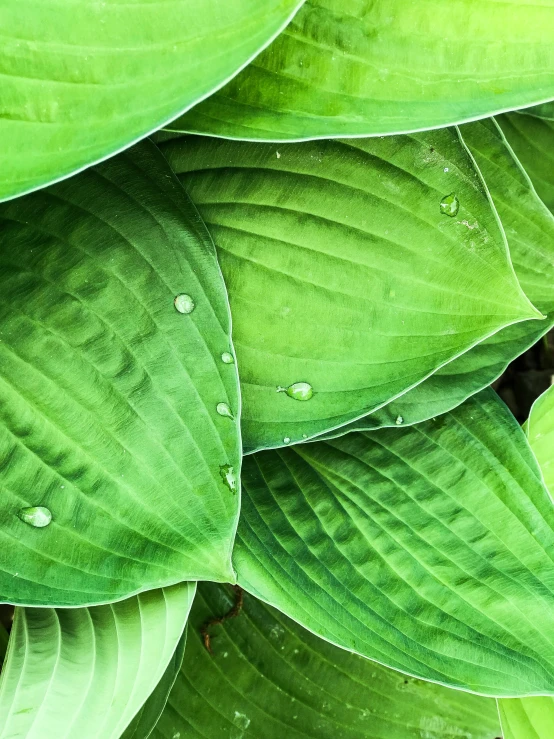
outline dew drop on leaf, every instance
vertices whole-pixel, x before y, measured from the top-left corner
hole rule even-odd
[[[224,483],[229,489],[231,492],[235,493],[237,489],[237,481],[234,469],[230,464],[220,465],[220,475]]]
[[[234,417],[232,411],[227,403],[222,402],[217,404],[216,409],[217,413],[221,416],[227,417],[233,419]]]
[[[190,295],[183,293],[176,296],[174,300],[174,304],[177,311],[182,314],[188,314],[192,313],[195,308],[195,304],[193,300]]]
[[[47,526],[51,523],[52,517],[51,511],[45,507],[39,506],[37,507],[32,507],[22,508],[18,513],[19,518],[24,522],[36,528],[42,528]]]
[[[440,212],[445,215],[449,217],[455,217],[458,213],[460,205],[459,201],[457,197],[453,192],[443,198],[440,204]]]
[[[289,437],[284,437],[283,439],[283,443],[285,444],[289,444],[291,442],[291,438]]]
[[[404,421],[404,420],[402,416],[398,416],[395,421],[396,425],[402,425]]]
[[[234,364],[234,359],[233,355],[229,352],[223,352],[221,356],[221,360],[226,364]]]
[[[289,397],[296,400],[303,401],[310,400],[313,396],[313,388],[308,382],[297,382],[286,388],[279,386],[277,388],[277,392],[284,392]]]

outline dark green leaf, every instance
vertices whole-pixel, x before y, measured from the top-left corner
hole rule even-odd
[[[85,605],[121,599],[137,592],[190,579],[232,580],[231,553],[239,510],[239,494],[225,482],[221,472],[240,469],[240,438],[238,421],[217,414],[217,404],[224,401],[239,418],[238,380],[235,366],[221,361],[222,352],[231,352],[229,304],[211,240],[196,211],[153,144],[145,143],[66,182],[0,206],[0,492],[0,600],[26,605]],[[192,295],[196,308],[188,315],[176,311],[173,298],[180,294]]]
[[[240,585],[321,636],[337,644],[412,675],[485,694],[507,696],[554,692],[554,509],[521,428],[492,390],[486,390],[437,420],[406,428],[348,434],[335,440],[258,453],[245,458],[243,472],[243,503],[234,560]]]

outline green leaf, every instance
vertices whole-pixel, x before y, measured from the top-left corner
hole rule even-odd
[[[418,384],[438,368],[504,326],[536,316],[518,286],[496,215],[470,158],[453,128],[409,136],[279,145],[245,143],[198,137],[182,137],[159,145],[204,218],[214,238],[230,298],[243,398],[242,428],[246,450],[301,440],[341,425],[378,408]],[[280,390],[306,382],[313,388],[313,398],[302,403]],[[454,193],[460,204],[455,218],[440,211],[451,208],[446,197]],[[480,224],[478,229],[469,229],[464,222]]]
[[[554,180],[552,176],[554,169],[554,121],[516,113],[499,116],[498,122],[511,146],[527,172],[539,196],[550,210],[554,212]]]
[[[273,44],[228,85],[171,125],[171,129],[253,140],[289,140],[398,133],[442,126],[483,117],[554,98],[554,0],[536,2],[481,0],[440,1],[373,0],[369,3],[352,0],[310,0]]]
[[[148,739],[157,724],[162,713],[165,708],[170,693],[176,680],[182,665],[187,639],[187,627],[184,632],[165,672],[157,686],[121,736],[121,739]]]
[[[103,603],[187,579],[234,580],[230,557],[238,518],[239,496],[223,478],[222,471],[240,470],[240,437],[238,421],[217,414],[216,406],[224,401],[239,418],[239,392],[236,366],[223,363],[222,352],[232,352],[228,303],[213,244],[197,212],[152,143],[145,143],[68,181],[0,206],[0,447],[3,451],[0,461],[0,600],[26,605],[72,606]],[[174,297],[185,294],[192,296],[196,308],[188,315],[175,310]],[[186,311],[186,299],[177,305]]]
[[[554,692],[554,613],[551,607],[554,590],[554,509],[521,428],[492,390],[486,390],[437,420],[406,428],[348,434],[335,440],[258,453],[245,458],[243,470],[243,500],[234,561],[240,585],[329,641],[411,675],[488,695],[513,696]]]
[[[182,636],[196,588],[196,584],[187,583],[148,592],[111,605],[72,609],[17,608],[9,649],[0,684],[0,738],[5,739],[98,739],[117,739],[162,677]]]
[[[544,481],[550,493],[554,496],[554,386],[552,386],[536,400],[531,409],[530,416],[526,426],[526,431],[531,447],[540,467]]]
[[[517,111],[521,114],[528,115],[548,120],[554,121],[554,102],[550,102],[534,106]]]
[[[108,2],[41,0],[5,0],[0,6],[2,93],[0,107],[0,200],[10,198],[65,177],[124,148],[178,116],[229,80],[280,32],[301,4],[301,0],[173,0],[169,2]]]
[[[407,677],[370,662],[319,639],[273,609],[247,595],[240,615],[213,629],[213,656],[206,652],[198,630],[207,620],[225,613],[232,605],[232,600],[220,585],[201,584],[191,613],[189,637],[182,669],[161,719],[152,735],[152,739],[218,739],[229,736],[235,739],[283,739],[332,739],[339,736],[345,739],[493,739],[500,735],[498,717],[494,701]]]
[[[2,667],[8,644],[9,636],[7,631],[1,623],[0,626],[0,670]]]
[[[524,291],[533,304],[548,317],[544,322],[526,321],[503,329],[440,369],[436,373],[412,390],[373,414],[348,425],[349,429],[374,429],[386,426],[394,426],[400,416],[404,423],[418,423],[446,412],[496,380],[504,371],[507,365],[539,340],[554,324],[554,217],[537,195],[532,185],[496,123],[492,119],[461,126],[463,139],[477,163],[483,175],[507,234],[512,262],[517,276]],[[341,434],[343,430],[331,434]]]
[[[503,731],[503,739],[551,739],[554,728],[554,699],[547,697],[535,697],[522,699],[499,699],[498,704]]]

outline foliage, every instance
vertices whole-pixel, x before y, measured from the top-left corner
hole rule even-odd
[[[554,0],[420,0],[145,0],[5,1],[0,9],[0,406],[0,600],[16,612],[0,611],[0,739],[221,739],[335,739],[550,739],[554,734],[554,387],[535,401],[528,418],[515,418],[492,388],[508,367],[554,327]]]

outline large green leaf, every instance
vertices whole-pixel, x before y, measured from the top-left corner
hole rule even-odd
[[[182,636],[197,585],[186,583],[168,588],[147,592],[115,604],[74,609],[17,608],[9,649],[0,683],[0,739],[117,739],[161,679]]]
[[[208,619],[226,613],[233,601],[221,586],[202,584],[189,619],[191,627],[184,663],[166,709],[151,739],[218,739],[229,736],[235,739],[333,739],[340,737],[347,739],[493,739],[501,734],[494,701],[406,677],[337,648],[308,632],[273,609],[247,595],[240,616],[213,629],[213,656],[206,652],[198,630]]]
[[[183,660],[187,638],[187,628],[184,632],[163,676],[149,697],[122,734],[120,739],[148,739],[157,723],[167,703],[168,698],[181,668]]]
[[[538,194],[550,210],[554,212],[554,121],[517,113],[499,116],[498,121],[504,133],[533,183]]]
[[[440,0],[371,0],[308,0],[297,16],[273,44],[228,85],[170,126],[174,129],[245,139],[293,140],[339,136],[359,136],[413,131],[467,121],[554,98],[554,0],[451,0],[446,4]]]
[[[217,247],[230,298],[243,395],[243,435],[246,449],[283,445],[334,428],[382,406],[414,386],[444,364],[504,326],[536,316],[522,298],[494,212],[474,166],[454,128],[409,136],[279,145],[245,143],[186,136],[159,144],[210,228]],[[280,390],[305,382],[313,388],[313,397],[303,403]]]
[[[243,470],[243,503],[234,558],[239,584],[324,638],[381,663],[416,676],[490,695],[523,695],[554,692],[554,509],[521,428],[492,390],[485,390],[442,418],[412,427],[348,434],[335,440],[258,453],[245,458]]]
[[[546,486],[554,497],[554,386],[552,386],[535,402],[531,410],[529,419],[526,426],[526,432],[532,449],[539,464]]]
[[[499,699],[498,704],[503,732],[503,739],[551,739],[554,734],[554,699],[547,697],[536,697],[521,699]]]
[[[231,553],[238,518],[239,496],[232,479],[240,469],[239,396],[236,367],[221,360],[223,352],[232,352],[228,303],[214,247],[196,211],[154,145],[147,142],[70,180],[0,206],[0,491],[0,599],[24,605],[87,605],[120,599],[137,592],[190,579],[232,580]],[[193,297],[195,309],[188,314],[177,311],[173,300],[184,293]],[[236,419],[217,414],[217,404],[226,402]],[[190,310],[190,300],[179,298],[177,308]]]
[[[0,60],[0,201],[63,178],[128,146],[178,115],[225,83],[277,35],[301,4],[301,0],[184,0],[128,2],[113,0],[109,2],[42,0],[4,0],[0,5],[0,26],[2,33]]]
[[[375,413],[348,425],[352,429],[372,429],[395,425],[397,417],[401,417],[405,423],[418,423],[448,411],[491,383],[500,376],[510,362],[539,340],[554,325],[554,217],[537,195],[532,185],[496,123],[493,119],[464,125],[461,129],[463,139],[474,157],[483,175],[507,234],[512,262],[521,285],[527,296],[548,318],[544,322],[526,321],[503,329],[442,368],[420,385]]]

